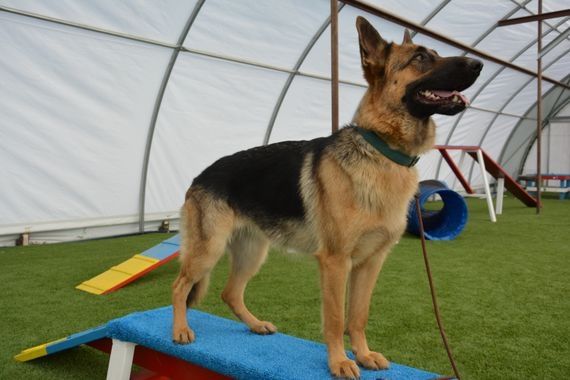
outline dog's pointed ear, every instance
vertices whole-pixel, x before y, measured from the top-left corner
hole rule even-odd
[[[411,35],[408,29],[405,29],[404,34],[402,45],[408,44],[412,44],[413,43]]]
[[[384,52],[388,44],[380,35],[377,31],[365,18],[358,16],[356,21],[356,25],[359,37],[360,52],[361,58],[361,62],[365,77],[370,84],[375,70],[383,70],[386,58]]]

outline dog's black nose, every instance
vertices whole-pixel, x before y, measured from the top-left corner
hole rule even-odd
[[[468,58],[468,60],[467,64],[470,69],[477,73],[478,73],[482,70],[483,64],[480,60]]]

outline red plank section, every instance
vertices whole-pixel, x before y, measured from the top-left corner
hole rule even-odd
[[[466,179],[447,151],[447,147],[439,146],[435,148],[437,148],[454,173],[468,194],[473,194],[474,192]]]
[[[160,379],[185,380],[229,380],[231,378],[185,361],[142,346],[137,345],[134,352],[133,363],[146,370],[139,373],[133,373],[130,379],[137,380],[156,380]],[[111,353],[112,341],[108,338],[107,338],[88,343],[88,345],[106,353]]]

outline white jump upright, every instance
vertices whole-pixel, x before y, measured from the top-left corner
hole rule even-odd
[[[496,199],[495,212],[498,216],[502,214],[503,204],[504,192],[505,184],[504,177],[499,177],[497,180],[497,188]]]
[[[125,342],[116,339],[112,339],[112,347],[106,380],[130,380],[132,366],[135,347],[135,343]]]
[[[484,184],[485,191],[488,208],[490,218],[492,222],[496,222],[496,217],[493,202],[486,170],[482,152],[479,148],[476,153],[478,162],[480,166],[482,176]]]

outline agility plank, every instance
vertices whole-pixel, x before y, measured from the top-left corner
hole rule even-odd
[[[89,343],[103,338],[108,336],[108,332],[107,325],[103,325],[98,327],[83,331],[58,340],[39,345],[25,350],[14,357],[17,361],[23,362],[28,361],[69,349],[80,345]]]
[[[134,281],[149,272],[165,264],[178,256],[180,243],[180,236],[176,235],[147,250],[142,253],[138,254],[118,265],[76,286],[77,289],[98,295],[110,293]]]
[[[504,178],[504,185],[511,193],[528,207],[536,207],[537,200],[533,197],[516,181],[505,171],[503,167],[490,157],[484,150],[477,146],[445,146],[444,145],[435,147],[442,155],[464,187],[466,191],[472,195],[473,191],[469,184],[462,174],[458,166],[453,161],[447,151],[448,150],[460,150],[465,152],[476,161],[478,162],[477,151],[481,152],[486,171],[495,178]]]
[[[109,368],[108,378],[117,378],[116,371],[129,373],[133,362],[153,373],[157,379],[161,376],[176,379],[262,379],[266,380],[317,379],[331,379],[328,367],[326,345],[279,333],[263,336],[252,333],[244,324],[194,310],[188,311],[188,317],[197,339],[192,344],[182,345],[173,343],[171,335],[172,319],[172,307],[165,307],[157,309],[136,313],[111,321],[96,329],[73,335],[65,340],[69,344],[59,346],[57,351],[51,349],[48,343],[46,352],[41,355],[32,355],[28,349],[16,356],[16,360],[27,361],[87,343],[91,346],[106,352],[111,352],[111,361],[115,364]],[[436,374],[391,362],[390,369],[373,371],[361,368],[361,379],[433,379],[439,377]]]

